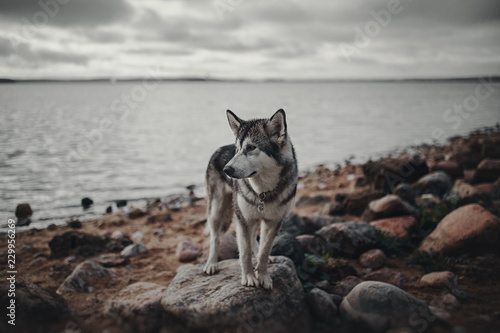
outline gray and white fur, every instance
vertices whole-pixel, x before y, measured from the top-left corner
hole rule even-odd
[[[205,273],[210,275],[218,272],[217,261],[220,234],[228,229],[234,213],[236,217],[236,232],[242,272],[241,283],[246,286],[261,286],[266,289],[272,289],[272,280],[268,272],[268,261],[274,240],[279,231],[283,219],[293,205],[297,184],[297,161],[292,143],[288,135],[285,112],[281,108],[269,119],[242,120],[229,110],[226,112],[229,124],[236,138],[235,144],[225,146],[218,149],[211,158],[206,172],[207,197],[207,221],[210,233],[210,250],[208,260],[204,268]],[[252,253],[256,256],[257,264],[254,271],[252,260]],[[260,227],[260,245],[257,241],[257,232]]]

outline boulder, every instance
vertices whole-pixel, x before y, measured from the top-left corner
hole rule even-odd
[[[473,180],[474,183],[484,183],[493,182],[497,180],[500,176],[500,159],[483,159],[478,166],[474,175]]]
[[[31,219],[30,219],[33,213],[31,206],[27,203],[21,203],[23,204],[18,204],[15,211],[15,216],[16,216],[18,220],[16,224],[19,226],[25,226],[30,224],[31,223]]]
[[[366,280],[376,281],[388,283],[396,286],[401,287],[406,280],[403,274],[393,269],[387,268],[383,268],[378,270],[370,272],[363,277]]]
[[[295,204],[296,207],[302,207],[321,204],[328,203],[332,200],[331,199],[330,197],[321,195],[311,196],[304,195],[299,198],[298,199]]]
[[[415,199],[415,197],[413,189],[410,184],[406,183],[401,183],[394,188],[393,194],[398,196],[403,200],[409,203],[413,203]]]
[[[408,203],[403,200],[397,195],[386,195],[384,197],[371,202],[366,209],[361,218],[362,220],[369,221],[385,218],[400,216],[405,215],[416,215],[416,209]]]
[[[387,258],[383,252],[379,249],[373,249],[363,253],[359,258],[360,265],[366,268],[377,269],[383,267],[387,262]]]
[[[330,225],[337,222],[345,222],[344,218],[337,216],[328,216],[310,215],[306,215],[302,217],[305,224],[305,233],[307,234],[311,234],[315,232],[323,227]]]
[[[335,223],[320,229],[315,234],[322,238],[328,243],[337,246],[340,253],[341,254],[347,257],[353,258],[358,256],[362,253],[376,246],[377,238],[377,232],[375,228],[369,224],[365,222],[358,223],[354,222],[344,222],[342,223]]]
[[[80,263],[64,281],[57,290],[57,294],[61,294],[77,292],[90,292],[95,290],[96,286],[101,286],[101,287],[117,276],[113,271],[102,266],[91,260],[85,260],[84,262]]]
[[[238,260],[233,259],[219,262],[219,273],[211,276],[204,274],[202,265],[185,265],[180,267],[177,274],[168,287],[161,301],[166,317],[170,319],[168,325],[174,332],[177,326],[186,328],[191,331],[197,330],[204,331],[278,332],[305,331],[310,331],[310,321],[305,304],[305,297],[303,288],[298,278],[292,261],[284,257],[277,257],[269,267],[269,272],[273,281],[273,289],[269,290],[241,285],[241,268]]]
[[[430,314],[428,306],[423,302],[411,296],[402,290],[390,284],[373,281],[368,281],[359,284],[345,297],[340,306],[340,311],[343,318],[359,331],[385,332],[387,330],[392,328],[409,327],[412,318],[419,315]]]
[[[464,173],[463,170],[456,161],[454,161],[444,160],[437,163],[431,168],[433,172],[437,171],[441,171],[446,173],[451,179],[462,178],[464,177]]]
[[[429,172],[429,168],[426,162],[417,155],[415,155],[410,159],[383,158],[377,161],[370,161],[364,164],[362,167],[368,183],[375,189],[381,189],[391,194],[396,186],[401,183],[412,183]]]
[[[129,219],[136,219],[147,215],[147,212],[142,210],[138,208],[134,208],[132,207],[130,211],[127,215]]]
[[[193,243],[187,240],[182,240],[184,241],[179,242],[176,251],[176,255],[177,259],[181,262],[189,262],[195,260],[201,253],[201,247],[199,244]]]
[[[460,151],[455,153],[450,156],[449,160],[452,161],[456,162],[459,166],[459,168],[463,170],[468,169],[472,169],[476,168],[482,159],[482,154],[481,156],[480,152],[468,150],[463,150],[465,151]]]
[[[138,255],[144,254],[148,252],[144,244],[140,243],[136,244],[131,244],[122,250],[120,253],[121,256],[127,258],[134,257]]]
[[[348,276],[339,282],[338,282],[333,289],[333,293],[342,296],[347,296],[351,291],[353,288],[364,281],[355,276]]]
[[[492,214],[480,205],[475,204],[471,204],[459,208],[450,213],[443,218],[434,231],[423,240],[418,249],[421,251],[439,253],[450,255],[463,253],[476,254],[500,253],[500,244],[498,241],[498,234],[500,234],[500,219]]]
[[[119,208],[127,206],[127,202],[128,204],[127,200],[116,200],[115,202],[117,207]]]
[[[284,256],[289,258],[293,261],[295,265],[300,265],[304,258],[304,254],[302,248],[300,244],[294,236],[285,233],[277,236],[273,244],[271,252],[271,256]]]
[[[220,236],[220,240],[218,254],[218,260],[220,261],[230,259],[237,259],[239,256],[239,251],[236,237],[234,233],[226,232]]]
[[[28,281],[21,280],[15,281],[15,288],[9,281],[4,278],[0,284],[0,307],[2,308],[3,316],[8,315],[1,320],[5,323],[12,318],[8,317],[9,310],[6,310],[10,305],[12,298],[8,296],[10,289],[15,289],[15,308],[16,306],[15,316],[16,330],[10,324],[11,330],[6,330],[3,332],[36,332],[37,330],[46,331],[51,331],[42,329],[42,324],[65,320],[70,315],[70,310],[64,298],[57,294]]]
[[[292,212],[289,212],[285,217],[283,221],[281,226],[280,233],[287,233],[293,236],[297,236],[304,233],[305,231],[306,226],[304,220],[298,215]]]
[[[451,191],[453,184],[450,177],[446,173],[442,171],[437,171],[429,174],[419,179],[415,185],[414,189],[416,196],[420,196],[424,194],[432,194],[442,198]]]
[[[373,191],[360,191],[354,192],[350,194],[343,200],[342,205],[342,214],[347,214],[359,216],[362,214],[370,202],[384,196],[385,192],[378,190]]]
[[[93,200],[91,198],[86,197],[82,199],[81,200],[81,204],[84,209],[87,209],[94,204]]]
[[[440,272],[435,272],[429,273],[421,277],[420,281],[420,285],[425,286],[429,286],[443,288],[450,286],[455,286],[457,283],[457,278],[455,274],[449,271],[442,271]]]
[[[301,246],[304,253],[306,253],[321,257],[327,252],[327,245],[323,239],[315,235],[300,235],[295,237]]]
[[[167,287],[156,284],[145,282],[137,282],[122,289],[114,296],[108,300],[104,308],[104,314],[114,319],[119,325],[124,326],[130,331],[137,332],[159,332],[162,326],[162,319],[163,309],[161,305],[161,300]]]
[[[73,229],[78,229],[82,228],[82,222],[77,219],[71,219],[66,222],[66,226]]]
[[[330,281],[339,281],[349,276],[353,276],[357,274],[355,269],[351,266],[347,260],[338,258],[329,258],[323,263],[319,263],[319,270],[326,273],[330,277]],[[308,268],[303,266],[304,270]]]
[[[146,219],[146,224],[152,224],[158,222],[168,222],[172,221],[172,219],[171,214],[167,213],[163,213],[163,214],[149,216],[147,220]]]
[[[376,220],[369,223],[377,229],[385,233],[389,234],[390,237],[395,237],[401,239],[410,239],[411,232],[417,223],[417,219],[413,216],[403,216],[399,217],[396,217]]]
[[[77,255],[87,257],[95,255],[104,251],[107,243],[107,238],[100,236],[96,236],[75,231],[69,231],[61,235],[55,235],[49,243],[49,245],[53,257],[60,257],[72,255]]]
[[[121,250],[132,242],[128,236],[123,236],[118,239],[111,239],[101,236],[97,236],[75,231],[69,231],[61,235],[55,235],[49,243],[49,245],[53,257],[60,257],[72,255],[77,255],[85,257],[89,257],[104,252],[117,252]]]
[[[313,288],[307,295],[306,299],[312,311],[313,315],[315,319],[321,322],[328,323],[333,323],[338,313],[337,305],[335,304],[333,299],[331,295],[324,291],[318,288]]]

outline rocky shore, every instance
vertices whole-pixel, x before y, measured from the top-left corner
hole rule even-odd
[[[145,207],[128,207],[122,212],[87,221],[68,221],[66,226],[51,226],[46,229],[17,232],[15,240],[16,270],[15,282],[16,326],[9,325],[5,316],[0,323],[1,332],[333,332],[500,332],[500,132],[495,128],[460,138],[453,138],[444,146],[423,145],[408,153],[383,158],[360,165],[349,165],[333,170],[322,167],[300,178],[295,207],[285,220],[273,247],[270,271],[274,287],[273,291],[241,286],[234,225],[222,236],[219,254],[221,271],[213,276],[206,276],[201,269],[208,253],[208,238],[205,232],[205,202],[188,196],[172,202],[152,201]],[[0,307],[5,310],[9,304],[8,236],[0,236]],[[29,217],[31,207],[19,207],[19,220]]]

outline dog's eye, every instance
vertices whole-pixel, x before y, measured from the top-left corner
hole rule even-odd
[[[248,147],[247,145],[247,150],[250,151],[254,151],[256,148],[256,146],[250,145]]]

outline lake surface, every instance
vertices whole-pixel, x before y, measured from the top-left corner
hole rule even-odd
[[[267,83],[171,82],[145,85],[141,82],[111,83],[21,83],[0,85],[0,231],[9,218],[13,218],[16,204],[29,202],[34,211],[32,227],[42,227],[52,223],[62,223],[72,216],[83,218],[100,215],[115,199],[128,199],[138,206],[144,205],[144,198],[163,197],[169,194],[186,192],[185,186],[195,184],[201,186],[197,193],[203,194],[205,165],[216,148],[235,141],[226,119],[225,110],[230,109],[243,119],[269,117],[280,107],[287,112],[288,128],[298,156],[301,171],[322,164],[333,165],[353,156],[355,161],[361,162],[392,150],[434,140],[438,132],[441,143],[448,137],[467,133],[480,127],[494,125],[500,121],[500,83],[484,86],[478,81],[465,82]],[[84,197],[91,197],[96,205],[89,211],[83,212],[79,201]]]

